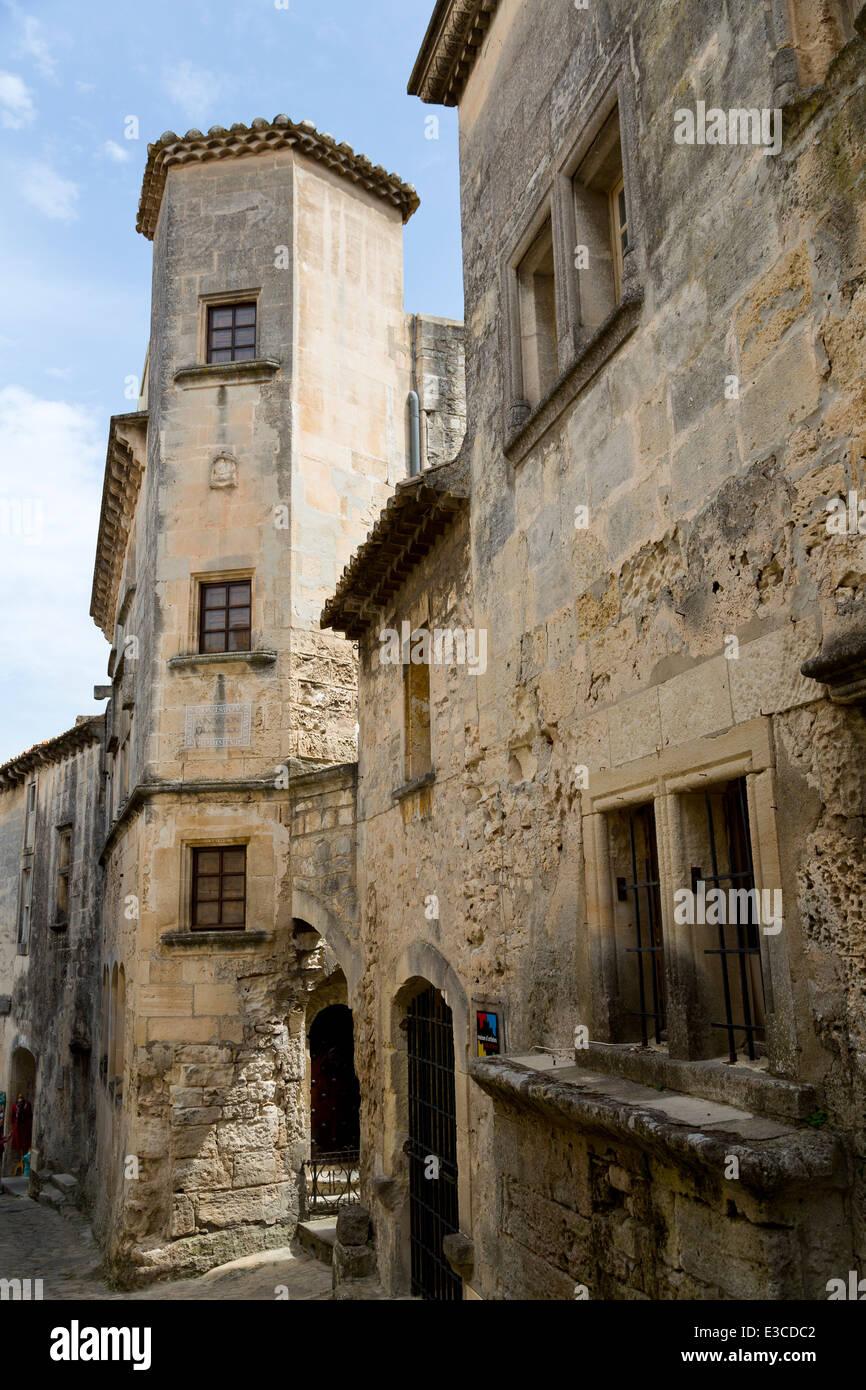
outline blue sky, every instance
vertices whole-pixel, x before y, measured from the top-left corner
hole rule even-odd
[[[124,379],[142,368],[149,323],[151,244],[134,231],[147,143],[164,133],[287,113],[294,120],[306,119],[417,186],[422,202],[405,233],[405,300],[407,309],[462,319],[457,124],[455,111],[426,107],[404,90],[435,0],[287,0],[191,0],[149,0],[143,4],[88,0],[74,6],[54,0],[0,0],[0,596],[0,762],[72,725],[76,715],[97,711],[91,687],[104,681],[108,647],[88,613],[109,416],[135,407],[124,397]],[[128,116],[138,117],[140,139],[127,140]],[[426,122],[433,113],[439,118],[438,139],[430,140]]]

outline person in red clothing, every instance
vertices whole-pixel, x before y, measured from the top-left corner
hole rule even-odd
[[[20,1091],[10,1110],[11,1129],[9,1137],[10,1149],[21,1154],[30,1151],[32,1137],[33,1115],[31,1104]]]

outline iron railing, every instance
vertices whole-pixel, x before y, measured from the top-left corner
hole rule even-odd
[[[306,1160],[303,1165],[304,1180],[302,1191],[307,1216],[320,1215],[337,1210],[341,1206],[360,1201],[360,1191],[359,1150],[345,1150],[339,1152],[319,1154]]]

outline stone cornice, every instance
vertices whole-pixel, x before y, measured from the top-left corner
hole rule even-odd
[[[409,94],[419,96],[423,102],[453,106],[458,104],[486,31],[500,0],[438,0],[408,85]]]
[[[827,635],[818,654],[804,662],[801,668],[801,675],[826,685],[829,698],[838,704],[866,704],[866,623],[861,617],[855,626]]]
[[[100,742],[104,732],[105,714],[99,714],[81,720],[68,730],[54,738],[37,745],[0,766],[0,791],[21,784],[29,774],[39,769],[43,764],[63,762],[89,745]]]
[[[144,411],[111,417],[92,589],[90,614],[109,642],[114,636],[115,613],[126,545],[137,502],[144,465],[140,460],[144,455],[148,415]]]
[[[150,240],[154,237],[168,170],[173,167],[275,151],[288,148],[319,162],[397,208],[405,223],[418,207],[420,201],[414,187],[354,151],[347,143],[338,144],[331,134],[320,133],[310,121],[296,123],[281,113],[271,121],[256,117],[249,126],[237,122],[230,129],[214,126],[205,134],[194,128],[181,137],[172,131],[165,132],[155,144],[149,144],[137,219],[137,230]]]

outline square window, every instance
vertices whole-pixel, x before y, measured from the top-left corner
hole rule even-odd
[[[202,584],[200,597],[199,652],[209,654],[250,650],[251,638],[251,580],[230,583]]]
[[[237,360],[253,360],[255,356],[256,307],[254,303],[233,305],[209,306],[207,313],[207,363]]]
[[[192,901],[191,921],[193,929],[200,928],[242,927],[245,923],[246,869],[246,846],[232,846],[211,848],[193,848]]]

